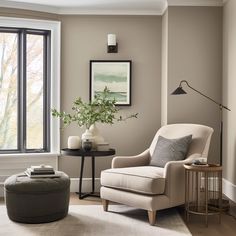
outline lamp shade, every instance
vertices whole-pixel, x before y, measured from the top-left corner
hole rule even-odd
[[[114,34],[108,34],[107,38],[108,36],[108,46],[116,46],[116,35]]]
[[[178,95],[187,94],[182,88],[180,85],[179,87],[172,92],[171,95]]]

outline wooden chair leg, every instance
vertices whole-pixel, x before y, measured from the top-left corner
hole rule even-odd
[[[156,211],[148,211],[148,216],[150,225],[155,225],[156,221]]]
[[[102,203],[104,211],[108,211],[109,200],[102,199]]]

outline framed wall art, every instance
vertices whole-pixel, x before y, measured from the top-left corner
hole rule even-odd
[[[120,105],[129,106],[131,105],[131,66],[132,62],[129,60],[121,60],[117,61],[113,60],[91,60],[90,63],[90,101],[93,100],[95,95],[102,92],[106,86],[110,90],[111,94],[116,100],[116,105]]]

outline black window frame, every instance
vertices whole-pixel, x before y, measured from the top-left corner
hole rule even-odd
[[[50,152],[51,148],[50,141],[50,116],[51,107],[50,103],[51,99],[50,100],[51,73],[51,32],[52,31],[48,30],[25,28],[0,27],[0,33],[17,33],[18,41],[17,74],[17,149],[0,149],[0,154],[21,153],[41,153]],[[43,36],[44,49],[43,58],[43,148],[39,149],[27,149],[27,113],[26,108],[27,100],[26,102],[27,94],[27,54],[27,34],[39,35]]]

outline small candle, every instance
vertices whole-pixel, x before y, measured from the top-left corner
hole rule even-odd
[[[68,148],[71,149],[79,149],[81,146],[81,141],[79,136],[69,136],[68,139]]]

